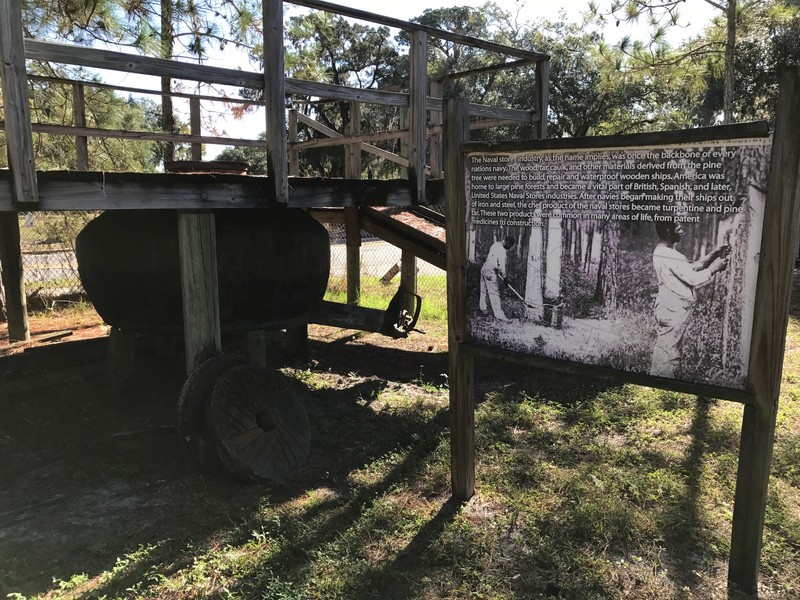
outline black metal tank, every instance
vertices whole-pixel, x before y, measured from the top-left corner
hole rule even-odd
[[[219,210],[215,214],[221,327],[225,331],[232,332],[275,328],[301,319],[317,308],[325,292],[329,275],[330,257],[329,237],[325,228],[304,211],[289,208]],[[176,212],[160,210],[106,211],[87,225],[77,237],[76,252],[81,280],[91,302],[106,323],[124,330],[151,333],[179,333],[182,329],[182,307]]]

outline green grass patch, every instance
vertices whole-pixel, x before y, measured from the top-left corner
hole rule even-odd
[[[446,275],[417,275],[417,292],[422,298],[422,306],[420,314],[420,321],[447,323],[447,304]],[[364,307],[385,310],[399,285],[395,282],[384,284],[379,277],[361,277],[361,295],[358,304]],[[327,291],[324,300],[343,303],[347,301],[347,286],[345,278],[332,276],[329,280]]]

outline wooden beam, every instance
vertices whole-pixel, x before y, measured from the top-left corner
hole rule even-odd
[[[473,496],[475,489],[475,473],[474,371],[474,357],[461,346],[467,341],[466,286],[466,213],[465,166],[462,146],[469,136],[469,121],[467,103],[463,98],[447,100],[445,116],[445,160],[446,230],[448,321],[450,431],[451,441],[451,476],[452,494],[456,499],[465,500]]]
[[[13,179],[14,200],[20,204],[35,203],[38,197],[31,121],[21,14],[22,8],[20,0],[0,0],[0,76],[2,83],[5,120],[6,144],[9,164]]]
[[[728,576],[729,585],[733,590],[752,595],[757,593],[761,548],[779,396],[794,263],[798,245],[798,231],[800,227],[800,140],[796,137],[800,127],[800,72],[795,70],[784,75],[781,82],[769,174],[758,278],[754,324],[749,366],[750,384],[755,396],[755,402],[745,407],[741,437]]]
[[[513,69],[533,64],[541,64],[543,61],[532,59],[520,59],[515,61],[499,63],[496,64],[445,75],[443,79],[448,80],[453,80],[486,74],[506,70]]]
[[[423,203],[425,198],[425,171],[427,151],[427,40],[426,32],[419,31],[413,31],[411,35],[409,89],[409,160],[408,175],[412,188],[415,203]]]
[[[424,233],[413,227],[396,219],[390,217],[372,208],[366,207],[363,210],[362,226],[365,230],[422,259],[442,269],[446,269],[445,254],[445,244],[436,238]]]
[[[400,29],[409,32],[422,32],[432,37],[447,40],[472,47],[480,48],[498,54],[538,60],[549,59],[547,54],[519,49],[476,38],[394,18],[318,0],[291,0],[292,4],[342,15]]]
[[[64,210],[173,209],[253,208],[265,206],[265,201],[270,195],[268,177],[257,176],[217,174],[121,173],[56,171],[39,173],[40,200],[36,208],[41,211]],[[358,181],[333,178],[293,178],[288,205],[300,208],[353,206],[407,206],[411,204],[411,193],[407,180],[364,180]],[[0,170],[0,211],[13,211],[17,208],[13,201],[10,173]]]
[[[352,207],[346,207],[344,210],[346,237],[346,267],[347,289],[347,304],[359,304],[361,292],[361,282],[360,277],[361,265],[360,258],[361,236],[361,216],[358,208]]]
[[[215,217],[213,212],[178,212],[178,235],[183,311],[183,323],[187,374],[206,359],[221,351],[221,337],[216,250]]]
[[[2,281],[6,296],[6,307],[9,341],[26,341],[30,339],[27,311],[25,287],[23,277],[22,256],[21,251],[18,212],[0,212],[0,271],[2,275]]]
[[[537,138],[542,139],[547,138],[547,119],[549,103],[549,76],[550,60],[539,62],[536,69],[535,92],[536,90],[535,106],[538,117],[538,122],[536,130]]]
[[[267,156],[268,162],[267,171],[272,180],[272,189],[274,196],[274,201],[285,204],[289,203],[288,178],[288,168],[285,83],[284,78],[283,13],[283,0],[263,0],[264,56],[264,94],[266,106]]]

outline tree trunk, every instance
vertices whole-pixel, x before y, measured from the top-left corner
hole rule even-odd
[[[602,245],[598,277],[595,292],[595,301],[599,302],[607,309],[613,310],[617,308],[618,297],[617,293],[618,289],[617,272],[619,237],[619,225],[615,222],[609,222],[604,225],[602,232]]]
[[[562,219],[558,218],[548,218],[548,233],[547,240],[545,289],[544,292],[545,297],[551,300],[555,300],[559,298],[561,294],[562,241]]]
[[[172,0],[161,0],[161,31],[160,36],[161,58],[171,59],[173,54],[174,41]],[[175,133],[175,123],[172,98],[169,94],[171,93],[171,78],[162,76],[161,80],[162,102],[162,130],[168,133]],[[165,143],[163,161],[167,162],[174,161],[175,155],[175,143],[170,141]]]
[[[535,225],[531,227],[530,239],[528,251],[526,284],[525,293],[525,300],[528,305],[526,312],[529,319],[541,319],[543,315],[542,270],[543,230],[541,225]],[[540,211],[535,211],[534,218],[538,221]]]

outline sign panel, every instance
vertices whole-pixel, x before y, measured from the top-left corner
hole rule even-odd
[[[467,327],[471,342],[526,354],[736,389],[746,388],[771,138],[757,138],[642,147],[468,153],[467,158]]]

